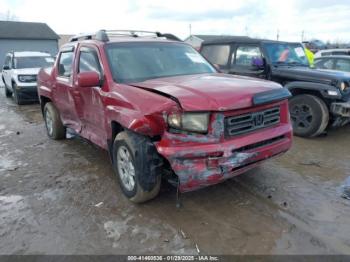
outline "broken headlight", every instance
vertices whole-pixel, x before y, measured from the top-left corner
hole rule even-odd
[[[208,130],[209,117],[209,113],[201,113],[192,112],[188,113],[172,113],[168,115],[168,119],[167,120],[169,126],[175,129],[183,130],[193,132],[206,133]]]

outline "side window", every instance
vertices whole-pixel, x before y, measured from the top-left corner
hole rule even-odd
[[[332,54],[331,52],[323,52],[322,51],[321,56],[328,56]]]
[[[315,64],[316,68],[325,69],[333,69],[334,64],[334,60],[332,59],[317,59],[315,62]]]
[[[333,50],[332,55],[347,55],[347,52],[345,51],[334,51]]]
[[[11,56],[9,55],[7,56],[6,57],[4,62],[4,66],[9,66],[11,69]]]
[[[258,46],[239,46],[236,51],[235,61],[235,65],[247,67],[251,67],[252,61],[252,59],[258,57],[262,57],[261,51],[260,50]]]
[[[342,59],[338,59],[335,66],[335,70],[350,72],[350,60]]]
[[[79,71],[77,72],[89,72],[93,71],[99,73],[101,73],[101,68],[97,53],[96,52],[95,50],[88,48],[82,48],[80,52],[79,63]]]
[[[205,47],[204,45],[201,51],[202,55],[209,60],[212,64],[216,64],[220,66],[227,66],[228,60],[229,60],[230,50],[230,46],[228,45],[206,45]]]
[[[58,75],[61,76],[66,77],[70,77],[72,74],[72,69],[73,55],[73,51],[68,51],[70,52],[62,52],[59,59],[58,66]]]

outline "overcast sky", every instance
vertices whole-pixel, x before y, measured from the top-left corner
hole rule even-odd
[[[82,1],[68,0],[51,1],[47,0],[0,0],[0,19],[5,19],[9,16],[21,21],[27,21],[46,22],[57,34],[73,34],[87,32],[93,32],[99,29],[135,29],[157,31],[173,33],[183,38],[189,36],[189,23],[192,27],[192,34],[215,34],[248,35],[254,37],[262,37],[276,39],[277,31],[279,31],[280,40],[300,41],[303,30],[305,40],[316,38],[326,41],[350,41],[350,0],[318,0],[314,1],[292,0],[288,1],[276,0],[171,0],[131,0],[127,1],[109,0]]]

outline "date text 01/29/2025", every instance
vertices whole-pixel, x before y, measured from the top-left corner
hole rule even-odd
[[[129,256],[127,257],[127,261],[219,261],[219,257],[217,256],[203,255],[196,255],[198,256],[190,255],[171,255],[165,256],[159,255],[150,255],[146,256]]]

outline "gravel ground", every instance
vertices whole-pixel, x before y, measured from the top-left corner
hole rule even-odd
[[[176,208],[176,189],[163,182],[160,195],[154,200],[142,205],[132,204],[123,196],[114,175],[106,152],[75,136],[61,142],[48,140],[38,104],[18,106],[4,96],[4,88],[0,89],[0,254],[198,254],[248,254],[350,254],[350,201],[341,197],[342,186],[350,175],[350,126],[329,132],[327,136],[311,139],[295,138],[293,148],[285,155],[270,161],[247,173],[218,185],[182,195],[183,208]]]

